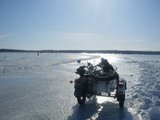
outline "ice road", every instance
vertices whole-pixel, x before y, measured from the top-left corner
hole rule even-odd
[[[109,54],[89,54],[83,53],[75,54],[53,53],[41,53],[38,57],[36,53],[0,53],[0,120],[159,120],[160,118],[160,55],[131,55]],[[120,110],[117,102],[114,98],[102,97],[97,97],[94,99],[88,100],[84,106],[78,105],[76,100],[73,94],[74,89],[73,84],[68,83],[70,80],[74,80],[78,76],[74,73],[76,69],[80,64],[84,64],[88,61],[95,63],[99,61],[101,57],[108,59],[110,63],[118,68],[119,75],[127,81],[127,86],[125,106],[124,110]],[[79,64],[75,61],[81,59],[82,63]]]

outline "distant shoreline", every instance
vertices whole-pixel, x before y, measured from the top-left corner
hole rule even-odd
[[[160,55],[160,51],[136,51],[132,50],[134,51],[130,50],[27,50],[11,49],[0,49],[0,52],[11,52],[9,53],[16,52],[22,52],[20,53],[24,52],[27,53],[25,52],[30,53],[85,53],[83,52],[88,53],[97,53],[112,54],[137,54],[152,55]]]

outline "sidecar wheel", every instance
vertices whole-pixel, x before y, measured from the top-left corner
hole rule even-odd
[[[117,95],[117,99],[119,102],[119,107],[122,108],[124,107],[125,95],[126,94],[119,94]]]
[[[81,105],[85,104],[86,98],[86,96],[80,96],[82,97],[77,97],[77,100],[80,105]]]

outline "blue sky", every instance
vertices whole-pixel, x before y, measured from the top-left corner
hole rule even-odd
[[[160,50],[160,0],[0,0],[0,48],[28,49],[33,49],[37,50],[40,49],[73,50],[77,49],[94,50]]]

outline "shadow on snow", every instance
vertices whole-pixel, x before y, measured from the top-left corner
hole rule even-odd
[[[125,106],[124,109],[119,109],[118,103],[108,102],[107,102],[100,104],[94,101],[95,100],[90,100],[88,101],[87,101],[85,105],[81,105],[77,104],[76,105],[72,107],[73,111],[73,114],[68,117],[68,120],[107,120],[105,119],[110,120],[133,120],[132,114],[131,114]]]

